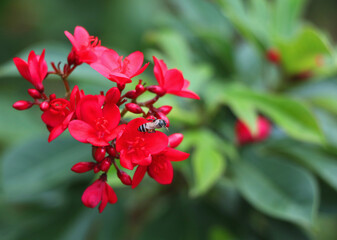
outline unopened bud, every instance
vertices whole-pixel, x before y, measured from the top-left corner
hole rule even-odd
[[[96,164],[93,162],[80,162],[76,164],[70,169],[73,171],[77,173],[83,173],[91,170],[94,169],[94,168]]]
[[[127,110],[131,112],[136,114],[143,113],[143,112],[142,108],[138,105],[134,103],[127,103],[125,106]]]
[[[105,158],[106,152],[105,147],[96,147],[94,152],[93,155],[94,159],[98,162],[100,162]]]
[[[118,176],[122,183],[126,185],[132,185],[132,181],[131,178],[126,172],[119,170],[117,173]]]
[[[100,164],[100,169],[105,172],[107,172],[109,169],[111,165],[111,161],[109,157],[106,157]]]
[[[157,85],[153,85],[146,88],[151,92],[156,94],[160,96],[163,96],[166,92],[163,88]]]
[[[39,91],[35,89],[28,89],[28,93],[32,98],[36,99],[40,99],[42,97]]]
[[[268,50],[266,56],[269,61],[275,64],[278,64],[280,61],[281,56],[279,51],[277,49],[273,48],[272,48]]]
[[[125,87],[125,84],[121,84],[119,83],[118,82],[117,87],[121,93],[124,89]]]
[[[145,88],[141,83],[141,79],[138,84],[137,84],[135,89],[138,95],[142,94],[145,90]]]
[[[168,137],[169,141],[169,145],[171,148],[175,148],[175,147],[179,146],[182,141],[184,136],[182,135],[184,134],[179,133],[175,133],[173,134]]]
[[[106,149],[107,153],[112,157],[115,157],[117,152],[116,153],[116,149],[115,148],[111,146],[107,146]]]
[[[137,90],[130,90],[132,91],[128,91],[125,95],[125,97],[132,99],[136,98],[138,95],[136,91]]]
[[[11,106],[17,110],[25,110],[31,108],[33,106],[33,102],[25,101],[26,100],[21,100],[16,102]]]
[[[49,96],[49,100],[51,101],[55,99],[56,99],[56,94],[54,93]]]
[[[172,109],[172,106],[167,105],[163,105],[165,106],[160,106],[162,107],[158,108],[158,110],[166,115],[169,114]]]
[[[98,173],[101,169],[100,168],[100,164],[98,163],[99,164],[95,164],[94,169],[93,167],[94,173]]]
[[[49,102],[45,101],[46,102],[42,102],[40,105],[40,107],[41,111],[45,111],[48,110],[50,105],[49,106]]]

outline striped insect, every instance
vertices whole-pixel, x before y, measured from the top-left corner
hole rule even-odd
[[[155,132],[155,129],[157,129],[165,127],[167,129],[168,129],[166,121],[165,121],[161,119],[155,119],[151,122],[145,123],[141,125],[138,127],[138,131],[142,132],[146,132],[151,133]]]

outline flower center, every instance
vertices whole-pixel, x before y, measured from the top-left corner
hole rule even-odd
[[[108,129],[108,122],[104,117],[100,117],[95,120],[95,125],[96,129],[98,132],[99,137],[102,138],[107,134],[111,134],[111,133]]]
[[[70,112],[70,105],[68,101],[64,99],[56,99],[52,101],[51,100],[50,105],[51,109],[54,113],[59,114],[64,116],[69,114]]]
[[[131,140],[126,142],[129,144],[128,147],[127,151],[129,154],[137,151],[141,151],[145,152],[146,151],[145,144],[146,144],[144,138],[138,137],[135,138]]]

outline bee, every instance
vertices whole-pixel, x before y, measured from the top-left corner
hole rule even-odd
[[[146,132],[151,133],[155,132],[155,128],[156,129],[164,127],[168,130],[167,124],[166,121],[165,121],[161,119],[155,119],[151,122],[145,123],[141,125],[138,127],[138,131],[142,132]]]

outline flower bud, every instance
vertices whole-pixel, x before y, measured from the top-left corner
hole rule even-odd
[[[98,162],[100,162],[104,159],[106,154],[106,150],[105,147],[96,147],[93,154],[93,158]]]
[[[119,170],[117,173],[118,176],[122,183],[126,185],[132,185],[132,181],[131,178],[126,172]]]
[[[172,106],[167,105],[163,105],[165,106],[160,106],[162,107],[158,108],[158,110],[166,115],[169,114],[172,109]]]
[[[95,164],[93,171],[94,169],[94,173],[98,173],[101,169],[100,168],[100,164],[98,163],[99,164]]]
[[[123,84],[117,83],[117,87],[121,93],[124,89],[125,87],[125,84]]]
[[[143,112],[142,108],[138,105],[134,103],[127,103],[125,106],[127,110],[131,112],[136,114],[143,113]]]
[[[280,62],[280,57],[281,59],[280,53],[277,49],[273,48],[272,48],[268,50],[266,56],[269,61],[275,64],[279,64]]]
[[[83,173],[91,170],[94,169],[94,168],[96,164],[93,162],[80,162],[76,164],[70,169],[73,171],[77,173]]]
[[[111,146],[107,146],[106,149],[107,153],[112,157],[115,157],[117,152],[115,148]]]
[[[111,165],[111,161],[109,157],[105,157],[104,159],[100,164],[100,169],[105,172],[107,172],[109,169]]]
[[[50,105],[49,106],[49,102],[45,101],[41,103],[40,106],[41,111],[44,111],[48,110]]]
[[[145,118],[150,121],[151,120],[155,120],[157,119],[153,116],[151,115]]]
[[[175,133],[173,134],[168,137],[169,141],[169,147],[174,148],[179,146],[182,141],[184,136],[182,135],[184,134],[179,133]]]
[[[130,90],[132,91],[128,91],[125,95],[125,97],[132,99],[136,98],[138,95],[136,92],[136,90]]]
[[[157,85],[153,85],[146,88],[151,92],[156,94],[160,96],[163,96],[166,92],[163,88]]]
[[[39,91],[35,89],[28,89],[28,93],[32,98],[36,99],[40,99],[42,97]]]
[[[49,100],[51,101],[55,99],[56,99],[56,94],[54,93],[49,96]]]
[[[17,110],[25,110],[31,108],[33,106],[33,102],[22,100],[16,102],[11,106]]]
[[[137,84],[135,89],[138,95],[142,94],[145,90],[145,88],[142,84],[141,85],[142,81],[141,79],[138,84]]]

